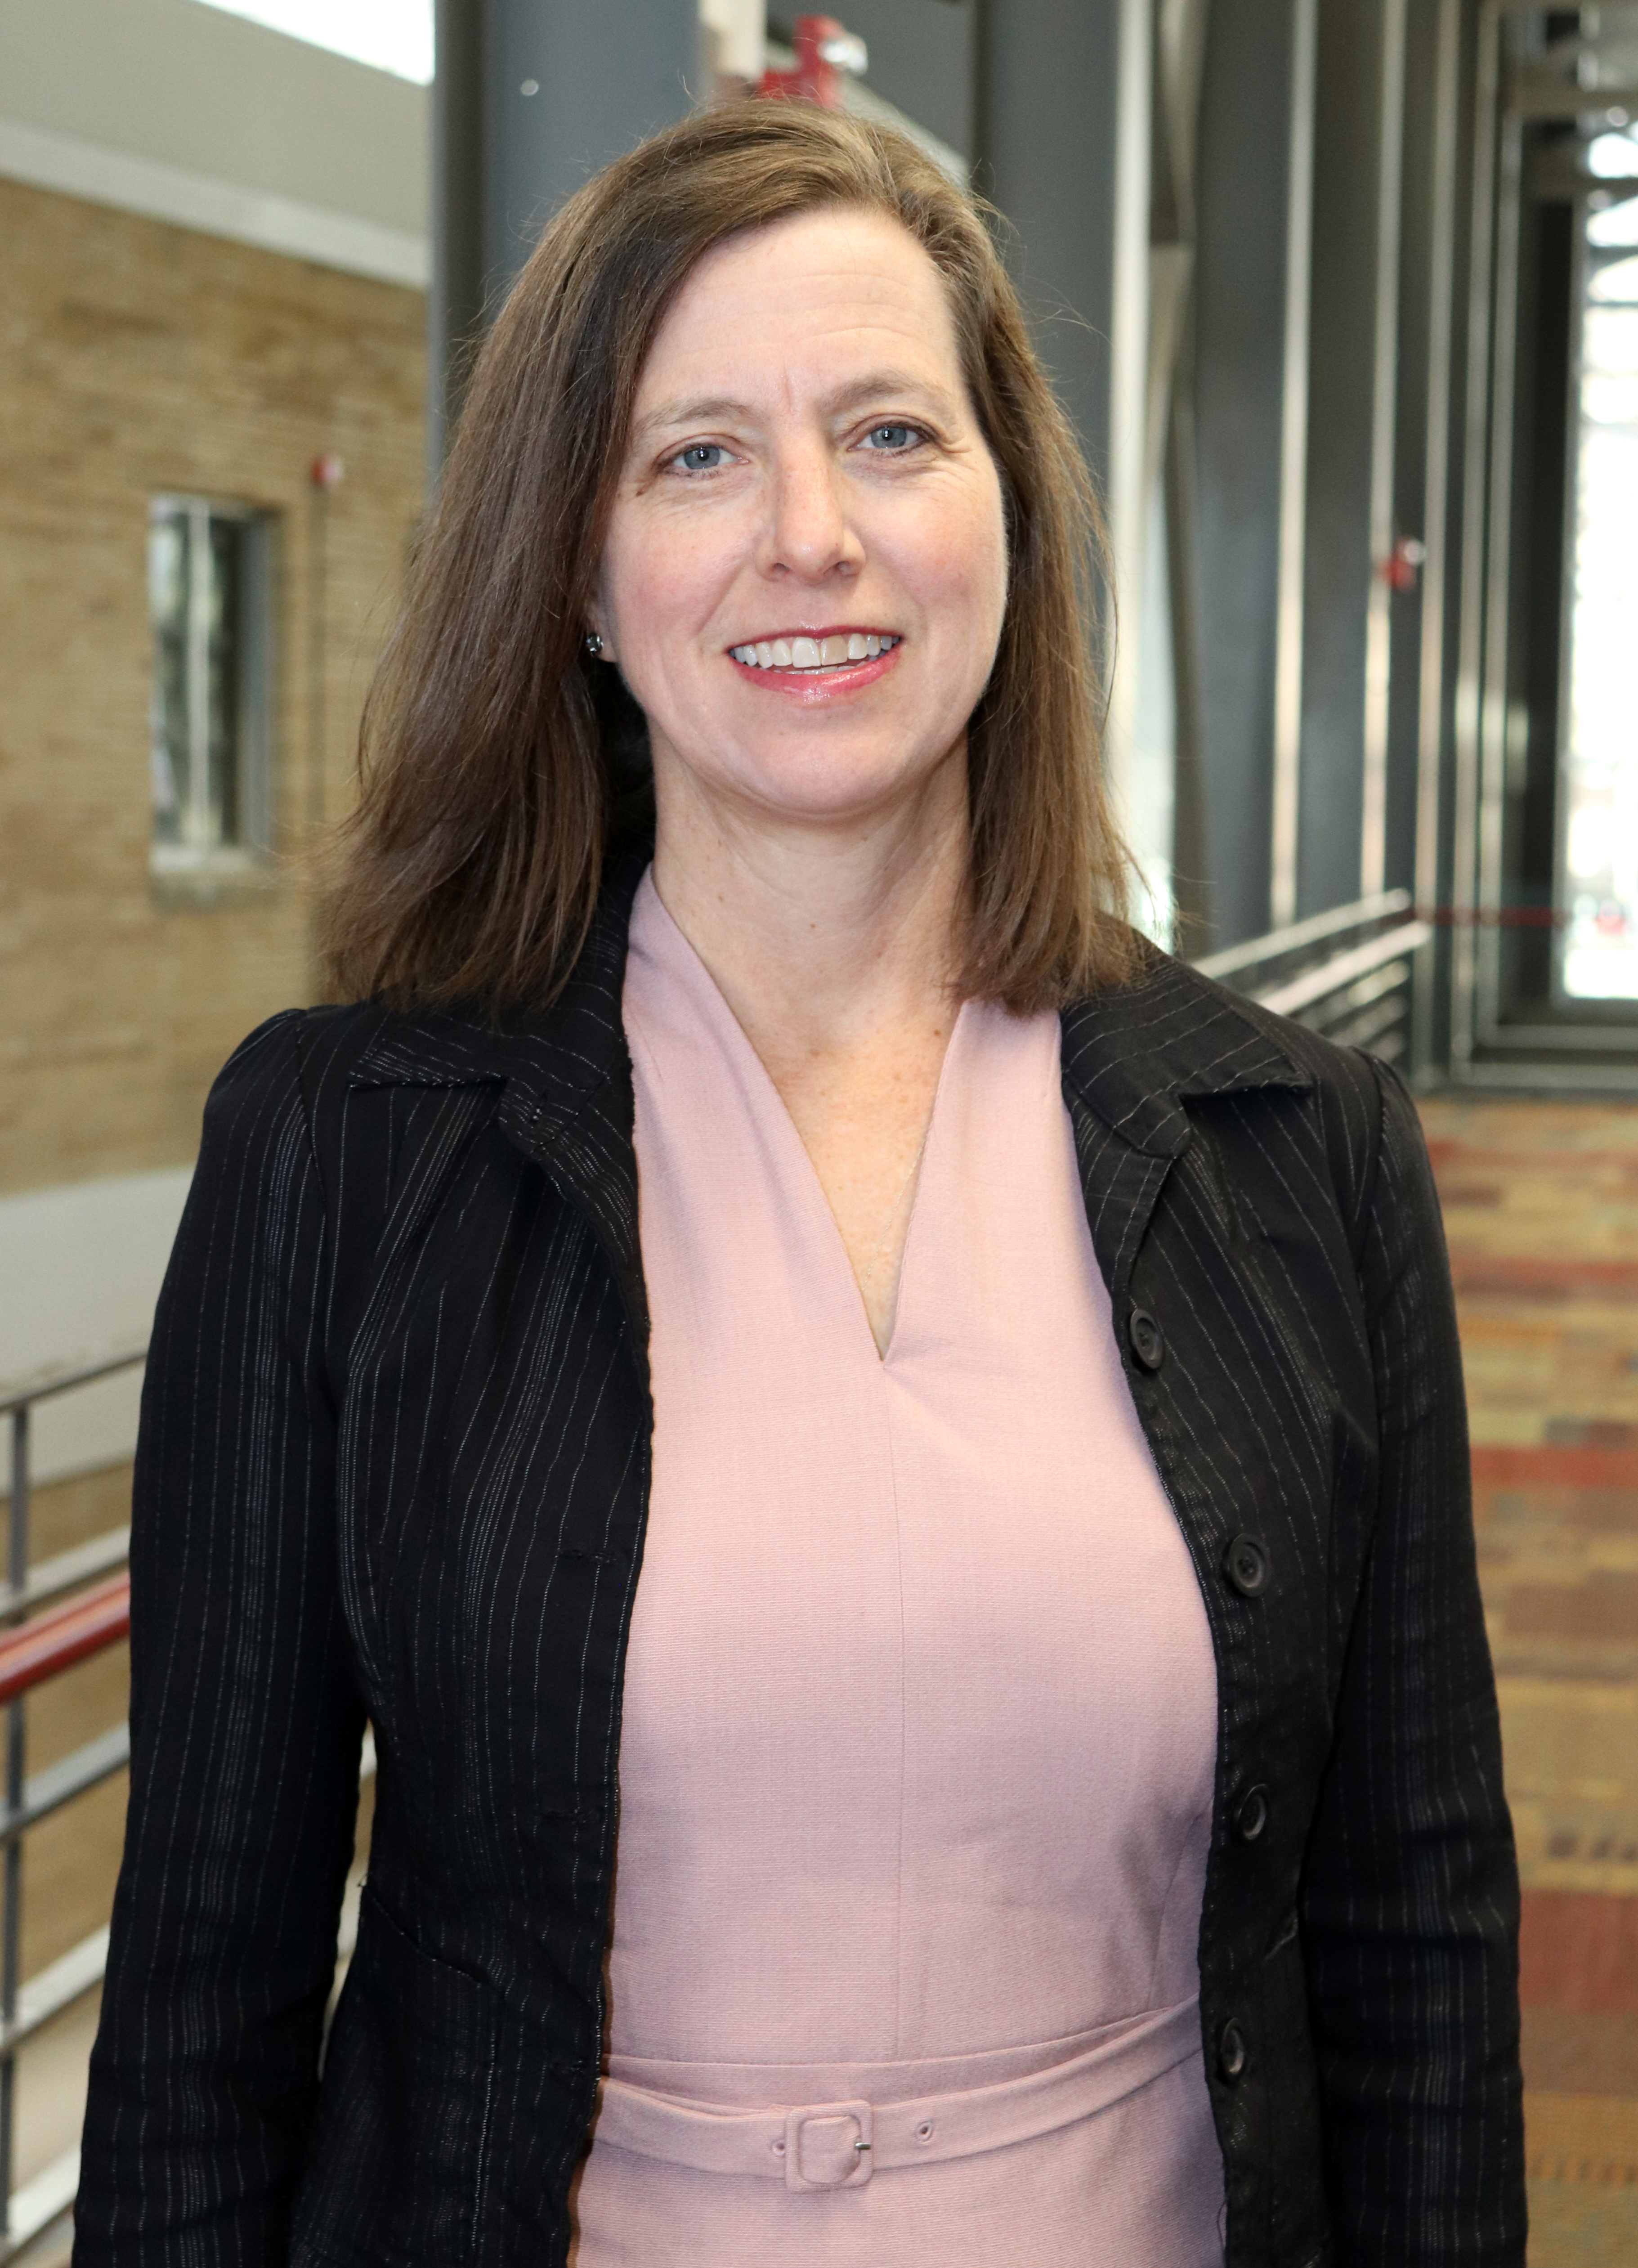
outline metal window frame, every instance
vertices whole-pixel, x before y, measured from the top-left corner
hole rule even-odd
[[[1542,0],[1483,0],[1477,12],[1469,273],[1460,608],[1455,701],[1452,834],[1450,1077],[1458,1084],[1480,1087],[1632,1091],[1638,1084],[1638,1038],[1632,1019],[1601,1020],[1595,1012],[1554,1021],[1502,1021],[1502,954],[1508,662],[1519,222],[1522,210],[1524,128],[1532,118],[1563,114],[1561,91],[1549,110],[1524,59],[1505,53],[1513,25],[1549,13]],[[1613,103],[1623,90],[1598,90]]]
[[[1561,916],[1568,911],[1567,865],[1571,755],[1570,725],[1575,672],[1575,597],[1577,577],[1577,537],[1582,485],[1582,439],[1588,258],[1585,202],[1578,196],[1573,207],[1570,350],[1565,409],[1565,475],[1561,510],[1561,570],[1560,582],[1559,661],[1554,758],[1555,779],[1554,823],[1554,903]],[[1565,931],[1555,934],[1550,963],[1549,996],[1554,1007],[1571,1007],[1572,998],[1563,987]]]
[[[239,684],[233,747],[239,826],[232,839],[168,845],[150,836],[149,871],[157,879],[253,874],[265,868],[274,852],[273,748],[273,591],[276,514],[256,504],[206,494],[169,490],[154,493],[149,499],[149,525],[185,514],[190,526],[187,679],[189,749],[189,798],[198,821],[209,809],[209,582],[196,563],[209,554],[211,523],[228,522],[246,531],[239,563]]]

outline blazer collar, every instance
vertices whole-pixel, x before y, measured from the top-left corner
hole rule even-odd
[[[613,1269],[629,1320],[639,1376],[647,1391],[648,1306],[640,1255],[632,1074],[621,1012],[631,904],[649,858],[646,850],[620,860],[606,882],[584,947],[562,990],[547,1012],[488,1026],[474,1012],[393,1016],[382,1026],[353,1074],[354,1086],[408,1085],[448,1087],[496,1084],[503,1087],[496,1120],[503,1135],[542,1168],[564,1195],[580,1205]]]
[[[563,989],[544,1013],[519,1012],[494,1023],[472,1009],[417,1010],[389,1016],[359,1060],[351,1082],[356,1086],[404,1085],[437,1086],[500,1083],[513,1090],[531,1120],[546,1130],[570,1122],[595,1092],[628,1066],[621,1007],[631,907],[650,854],[644,849],[620,858],[605,884],[583,949]]]
[[[452,1086],[496,1082],[510,1088],[508,1118],[550,1140],[610,1079],[621,1085],[630,1079],[621,1007],[631,906],[651,853],[644,847],[621,857],[609,875],[581,954],[564,989],[545,1014],[520,1015],[493,1027],[469,1011],[422,1011],[390,1017],[378,1029],[354,1072],[354,1085]],[[1064,1089],[1135,1149],[1163,1158],[1179,1155],[1191,1139],[1185,1101],[1269,1086],[1304,1091],[1312,1082],[1250,1012],[1228,991],[1168,955],[1151,950],[1141,976],[1130,984],[1072,1003],[1063,1011],[1061,1058]]]
[[[1141,976],[1128,985],[1072,1003],[1062,1012],[1061,1078],[1066,1090],[1135,1148],[1156,1156],[1178,1157],[1187,1146],[1192,1134],[1184,1101],[1272,1086],[1305,1091],[1312,1082],[1254,1017],[1227,990],[1170,956],[1150,949]]]

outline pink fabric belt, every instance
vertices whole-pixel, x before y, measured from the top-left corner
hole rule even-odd
[[[972,2155],[1034,2139],[1090,2117],[1163,2075],[1201,2049],[1197,1995],[1187,2000],[1081,2037],[1092,2043],[1042,2070],[992,2085],[877,2105],[854,2099],[755,2110],[730,2109],[609,2077],[603,2082],[596,2132],[597,2143],[703,2171],[781,2179],[794,2191],[863,2187],[875,2172]]]

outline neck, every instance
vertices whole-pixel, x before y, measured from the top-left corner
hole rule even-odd
[[[965,747],[959,747],[891,810],[832,821],[798,820],[709,798],[681,768],[657,767],[657,842],[653,879],[663,902],[708,968],[763,1060],[807,1061],[846,1052],[907,1021],[947,1018],[965,895],[968,845]]]

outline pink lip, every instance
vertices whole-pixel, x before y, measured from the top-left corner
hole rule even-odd
[[[873,682],[886,674],[905,649],[902,636],[898,644],[880,654],[853,664],[835,665],[819,671],[762,666],[738,662],[731,652],[726,657],[742,679],[811,704],[841,696]],[[785,637],[802,636],[819,639],[829,635],[848,635],[846,625],[834,630],[780,633]]]

